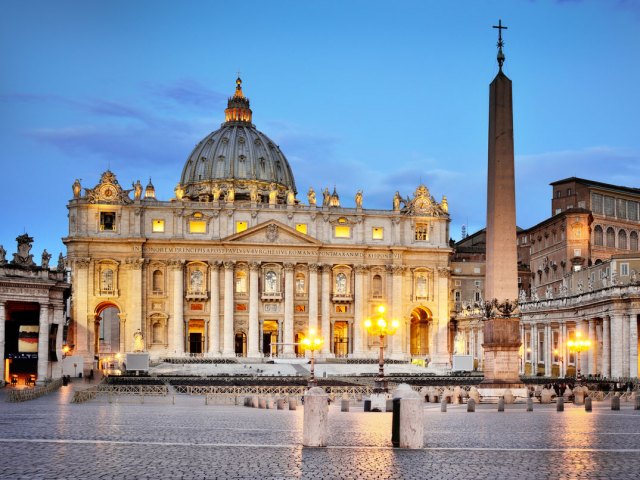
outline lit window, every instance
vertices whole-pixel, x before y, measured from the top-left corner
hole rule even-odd
[[[296,294],[304,294],[305,292],[305,275],[301,273],[297,273],[299,274],[296,274],[295,284],[295,288]]]
[[[201,220],[191,220],[189,223],[189,232],[192,233],[206,233],[206,222]]]
[[[373,278],[372,287],[372,294],[373,298],[382,298],[382,278],[379,274],[375,274]]]
[[[247,293],[247,276],[245,271],[238,271],[236,274],[236,293],[240,293],[242,294]]]
[[[345,274],[344,273],[340,273],[336,276],[335,285],[335,293],[340,294],[346,294],[347,292],[347,278]]]
[[[108,293],[114,291],[114,271],[110,269],[106,269],[102,271],[101,285],[101,289],[103,293]]]
[[[267,293],[275,293],[279,291],[278,286],[278,279],[277,274],[273,271],[269,271],[265,273],[265,280],[264,291]]]
[[[115,212],[100,212],[100,231],[116,231],[116,216]]]
[[[301,224],[296,224],[295,229],[299,232],[305,234],[307,234],[307,224],[303,223],[299,223]]]
[[[415,229],[415,240],[420,241],[427,241],[428,239],[428,226],[429,225],[425,224],[417,223]]]
[[[373,227],[372,232],[372,239],[377,240],[382,240],[383,238],[383,233],[384,231],[383,227]]]
[[[247,230],[248,226],[247,222],[243,221],[236,221],[236,233],[239,233],[244,231]]]
[[[152,220],[152,232],[157,233],[163,233],[165,230],[165,221],[160,219],[156,219]]]
[[[342,225],[336,225],[335,228],[335,238],[350,238],[351,234],[351,230],[350,226]]]

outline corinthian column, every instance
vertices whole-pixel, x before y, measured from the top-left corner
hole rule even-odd
[[[284,314],[284,344],[283,353],[285,357],[290,356],[294,354],[294,331],[293,318],[294,314],[293,281],[293,272],[294,264],[290,263],[284,263],[285,279],[285,291]]]
[[[88,291],[89,279],[88,270],[90,263],[90,258],[74,258],[72,262],[73,311],[73,317],[75,324],[75,339],[71,339],[70,343],[76,345],[75,353],[88,357],[90,352],[89,343],[89,332],[93,330],[93,315],[88,310]]]
[[[354,349],[353,353],[355,358],[364,356],[363,343],[363,324],[364,286],[363,277],[366,267],[362,265],[355,265],[354,308],[354,326],[353,330],[354,334],[354,339],[353,343]]]
[[[596,351],[598,343],[596,338],[595,323],[595,319],[592,318],[588,320],[588,338],[591,343],[591,347],[588,351],[588,369],[587,371],[589,375],[595,375],[597,372],[596,356],[598,352]]]
[[[234,326],[233,305],[234,301],[233,294],[234,261],[225,261],[224,264],[225,273],[224,284],[224,321],[223,329],[224,333],[223,346],[223,355],[235,357],[234,334]]]
[[[318,269],[318,264],[313,263],[308,265],[309,271],[309,318],[308,323],[309,329],[313,329],[318,333],[318,277],[317,273]],[[325,338],[325,343],[329,343],[329,338]]]
[[[621,349],[622,351],[622,376],[627,377],[629,376],[629,361],[630,357],[629,355],[630,351],[629,347],[630,343],[629,341],[630,337],[630,316],[626,314],[622,316],[622,345]]]
[[[321,303],[321,333],[324,338],[324,342],[321,349],[323,356],[331,355],[331,342],[330,319],[331,304],[330,291],[330,280],[331,266],[326,264],[322,266]]]
[[[249,279],[249,310],[248,345],[248,357],[260,357],[259,344],[259,293],[258,289],[259,267],[259,262],[251,262],[249,265],[250,270]]]
[[[134,332],[139,329],[142,333],[142,266],[145,260],[136,258],[126,260],[129,271],[129,279],[128,304],[128,314],[127,318],[129,319],[128,326],[129,328],[126,332],[121,330],[121,335],[125,335],[127,339],[133,339]],[[146,332],[145,338],[149,334]]]
[[[633,378],[638,377],[638,338],[637,315],[635,312],[630,317],[629,345],[629,376]]]
[[[5,323],[6,317],[5,302],[0,300],[0,387],[4,386],[5,370]]]
[[[170,341],[169,342],[169,349],[174,351],[178,355],[184,355],[184,284],[183,267],[183,261],[177,260],[169,263],[173,271],[173,318]]]
[[[48,347],[49,325],[49,304],[40,303],[39,324],[38,349],[37,372],[37,383],[42,385],[47,376],[48,358]]]
[[[210,303],[209,339],[208,345],[210,354],[214,356],[220,355],[220,289],[219,268],[222,262],[216,261],[209,262],[210,270],[211,296]]]
[[[437,274],[435,278],[437,307],[438,316],[437,321],[436,354],[431,356],[435,365],[449,366],[450,364],[448,349],[448,321],[449,317],[448,306],[449,277],[450,273],[448,268],[442,267],[437,269]]]
[[[403,340],[405,336],[405,323],[402,317],[402,287],[404,266],[395,265],[390,268],[392,275],[392,285],[391,306],[390,313],[392,318],[388,320],[396,320],[399,322],[399,326],[396,332],[390,339],[389,345],[395,358],[401,358],[405,352],[403,346],[406,344]]]
[[[607,315],[603,319],[603,336],[602,334],[603,341],[602,364],[602,373],[603,377],[607,378],[611,376],[611,368],[610,327],[610,319]]]
[[[623,374],[623,357],[622,353],[623,347],[623,322],[624,316],[620,314],[613,314],[610,318],[610,345],[615,345],[615,348],[611,348],[611,377],[621,377]]]

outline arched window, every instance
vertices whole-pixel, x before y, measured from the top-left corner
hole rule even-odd
[[[601,226],[597,225],[594,229],[594,245],[601,246],[605,245],[604,244],[603,235],[603,230]]]
[[[102,271],[101,288],[102,292],[112,292],[114,289],[114,273],[112,269],[106,269]]]
[[[372,286],[373,298],[382,298],[382,279],[381,275],[377,274],[373,276]]]
[[[627,249],[627,234],[625,230],[621,229],[618,233],[618,248],[621,249]]]
[[[615,232],[613,228],[609,227],[606,232],[606,246],[609,247],[615,248]]]
[[[347,292],[347,278],[345,274],[343,273],[339,273],[336,277],[336,281],[335,292],[338,294],[346,294]]]
[[[244,294],[247,293],[247,275],[245,271],[238,271],[236,274],[236,293]]]
[[[634,231],[630,233],[630,250],[635,251],[639,250],[638,249],[638,233]]]
[[[163,283],[164,285],[163,276],[163,272],[160,270],[155,270],[153,273],[153,277],[152,281],[153,287],[153,293],[159,294],[163,292]]]
[[[305,276],[303,273],[299,272],[296,274],[295,283],[295,292],[300,295],[304,294],[306,290],[305,289]]]
[[[267,271],[265,274],[265,280],[264,291],[268,293],[274,293],[278,292],[277,283],[277,274],[273,271]]]

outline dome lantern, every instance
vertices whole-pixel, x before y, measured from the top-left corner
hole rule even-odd
[[[238,122],[251,123],[252,119],[252,112],[250,108],[250,103],[248,98],[244,97],[242,90],[242,81],[239,76],[236,81],[236,88],[234,96],[228,99],[228,105],[225,111],[225,120],[227,123],[232,122]]]

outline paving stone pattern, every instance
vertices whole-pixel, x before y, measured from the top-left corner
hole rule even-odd
[[[361,403],[344,414],[338,405],[331,405],[329,448],[301,448],[303,410],[263,410],[243,407],[204,405],[204,397],[177,395],[174,406],[169,398],[146,398],[142,405],[137,397],[119,397],[108,403],[106,397],[82,404],[69,404],[73,387],[64,387],[57,393],[33,401],[17,404],[4,402],[0,394],[0,475],[2,479],[291,479],[423,479],[502,478],[535,479],[558,478],[597,478],[636,479],[640,470],[640,411],[634,411],[631,403],[622,402],[621,411],[611,412],[608,402],[594,403],[594,412],[586,413],[583,408],[567,404],[565,412],[556,412],[555,405],[535,405],[532,413],[526,412],[526,404],[507,405],[505,412],[498,413],[496,405],[478,405],[476,413],[466,413],[466,405],[449,405],[447,413],[440,413],[440,404],[425,404],[423,419],[425,423],[425,449],[412,451],[390,448],[391,413],[363,413]]]

